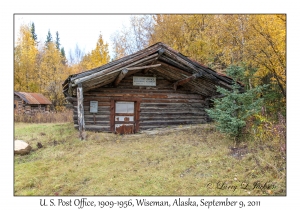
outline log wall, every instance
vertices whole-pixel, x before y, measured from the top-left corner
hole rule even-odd
[[[192,124],[207,123],[207,116],[205,110],[203,109],[208,108],[204,99],[201,95],[192,93],[188,90],[180,86],[176,91],[173,88],[173,83],[167,80],[162,77],[156,76],[156,87],[149,87],[133,86],[133,76],[154,76],[151,74],[146,75],[141,73],[135,73],[135,74],[124,78],[116,87],[109,85],[84,92],[84,111],[85,125],[87,130],[105,131],[110,132],[110,116],[111,100],[113,99],[117,101],[120,98],[136,98],[140,99],[140,117],[139,126],[140,130],[143,130],[151,128],[163,127],[171,125]],[[98,101],[98,113],[94,114],[89,112],[90,110],[90,101]],[[73,102],[74,110],[74,125],[78,129],[77,102]]]
[[[49,105],[41,104],[28,104],[19,97],[20,96],[14,95],[14,109],[16,114],[20,114],[25,112],[29,113],[42,112],[48,111],[50,110],[50,106]]]
[[[17,114],[23,113],[23,101],[19,96],[15,95],[14,96],[14,112]]]

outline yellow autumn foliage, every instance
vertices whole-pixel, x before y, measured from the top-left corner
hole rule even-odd
[[[19,36],[14,52],[14,90],[17,91],[33,92],[38,91],[38,86],[35,82],[36,78],[35,77],[37,70],[36,59],[38,54],[38,50],[32,37],[31,36],[30,28],[26,25],[22,25],[19,32]]]
[[[39,50],[37,44],[32,37],[29,25],[21,25],[19,33],[19,37],[15,47],[14,56],[14,91],[31,92],[38,92],[44,94],[52,102],[54,106],[60,106],[64,104],[64,98],[62,92],[62,81],[68,76],[70,72],[65,63],[65,59],[52,41],[44,45],[40,45]]]
[[[103,39],[101,34],[100,34],[97,42],[96,45],[95,49],[85,55],[82,60],[80,64],[82,66],[83,70],[89,70],[103,65],[109,62],[110,58],[108,48],[108,44],[104,43]]]
[[[155,16],[155,23],[153,26],[153,33],[149,41],[149,45],[159,42],[163,42],[187,56],[200,62],[218,71],[224,71],[229,65],[238,65],[242,63],[245,66],[257,69],[252,82],[254,86],[262,83],[261,81],[264,77],[268,76],[273,83],[278,86],[283,97],[285,98],[286,93],[286,16],[281,14],[280,15],[272,14],[262,15],[254,14],[252,15],[248,14],[220,15],[198,14],[196,15],[159,15]],[[245,72],[246,75],[250,73]]]

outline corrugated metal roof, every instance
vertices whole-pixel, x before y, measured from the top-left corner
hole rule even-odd
[[[52,104],[46,97],[39,93],[34,93],[18,92],[13,92],[17,95],[28,104],[45,104],[49,105]]]

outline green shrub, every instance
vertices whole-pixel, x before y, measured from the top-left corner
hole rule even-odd
[[[217,129],[221,132],[229,135],[234,140],[238,141],[242,139],[240,139],[243,128],[246,126],[246,120],[251,116],[259,112],[261,109],[263,102],[263,98],[260,97],[262,90],[267,86],[259,86],[244,92],[240,92],[241,88],[236,82],[232,87],[232,91],[230,91],[220,87],[217,87],[217,92],[218,92],[225,97],[213,99],[214,103],[214,108],[206,110],[208,114],[212,119],[216,121],[216,125]]]

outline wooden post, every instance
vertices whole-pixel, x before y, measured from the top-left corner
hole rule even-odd
[[[115,80],[114,83],[115,88],[126,75],[128,72],[129,71],[125,68],[126,69],[123,69]]]
[[[80,83],[77,88],[77,104],[78,118],[79,134],[80,139],[83,140],[85,139],[85,127],[84,114],[83,99],[83,95],[82,84]]]
[[[177,90],[177,86],[182,85],[190,81],[202,76],[202,75],[201,73],[198,73],[194,74],[184,79],[178,81],[173,84],[175,92]]]

